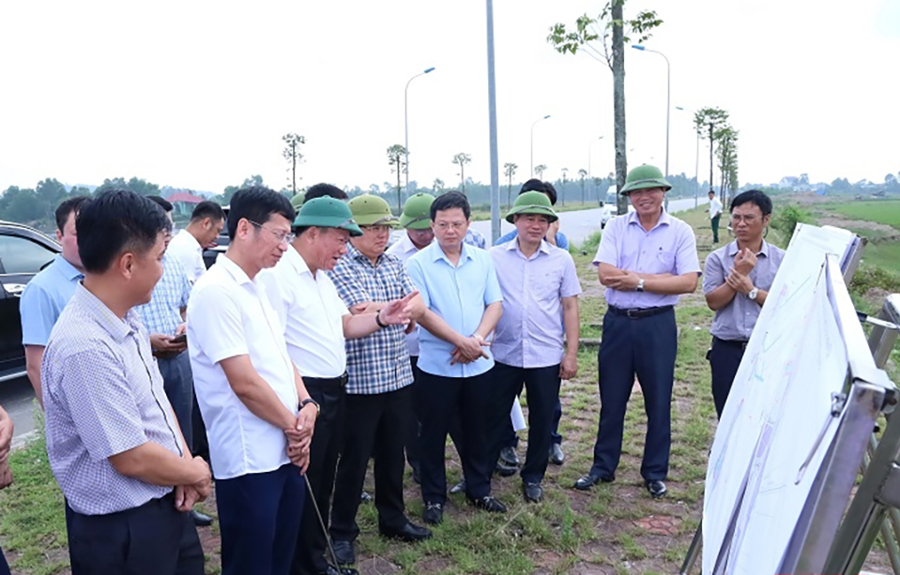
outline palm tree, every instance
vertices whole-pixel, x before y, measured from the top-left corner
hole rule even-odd
[[[578,170],[582,192],[582,203],[584,204],[586,200],[585,195],[585,179],[588,175],[588,172],[583,168]]]
[[[536,175],[537,173],[538,179],[544,180],[543,179],[543,173],[547,170],[547,166],[543,164],[540,164],[534,168]]]
[[[461,152],[453,156],[452,162],[459,165],[460,170],[461,186],[461,192],[465,195],[465,185],[464,166],[471,162],[471,158],[470,154]]]
[[[394,166],[394,170],[397,174],[398,211],[402,212],[402,198],[401,175],[405,166],[405,160],[406,150],[404,146],[397,144],[390,146],[387,150],[387,154],[389,158],[389,165]]]
[[[508,208],[511,207],[511,196],[512,178],[515,174],[518,167],[516,163],[504,163],[504,175],[508,177]]]

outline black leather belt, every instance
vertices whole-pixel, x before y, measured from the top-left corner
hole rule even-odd
[[[347,372],[344,372],[341,376],[333,378],[321,378],[305,376],[302,377],[304,383],[311,383],[319,385],[337,385],[344,388],[347,384],[349,377]]]
[[[713,339],[720,344],[726,345],[734,347],[739,347],[743,350],[745,350],[747,346],[748,342],[747,340],[726,340],[713,336]]]
[[[636,319],[648,317],[664,313],[673,309],[673,306],[664,306],[645,308],[628,308],[628,309],[609,306],[609,311],[615,314],[627,317],[631,319]]]

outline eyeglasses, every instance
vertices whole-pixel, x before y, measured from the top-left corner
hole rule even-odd
[[[739,223],[742,221],[749,225],[751,225],[761,218],[755,215],[748,215],[732,214],[731,218],[733,223]]]
[[[466,226],[466,222],[452,222],[450,223],[441,221],[435,224],[435,227],[443,231],[450,229],[456,231],[460,231]]]
[[[273,230],[257,222],[248,219],[247,221],[255,226],[268,232],[274,236],[278,241],[278,243],[284,243],[289,244],[295,239],[296,235],[290,232],[279,231]]]
[[[363,231],[368,233],[375,234],[390,233],[391,227],[387,225],[376,224],[374,225],[359,226]]]

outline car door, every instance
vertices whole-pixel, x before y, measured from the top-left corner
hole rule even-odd
[[[25,370],[19,302],[26,285],[38,272],[53,262],[57,252],[51,246],[26,237],[0,231],[0,283],[4,289],[0,301],[0,381],[23,375]]]

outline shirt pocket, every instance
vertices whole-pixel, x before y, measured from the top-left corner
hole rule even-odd
[[[536,299],[542,302],[557,300],[559,299],[560,285],[560,278],[558,273],[552,272],[548,272],[537,277],[535,283],[534,292]]]
[[[649,263],[651,268],[650,273],[662,274],[669,273],[675,274],[676,250],[668,250],[664,248],[656,251],[656,252]]]

